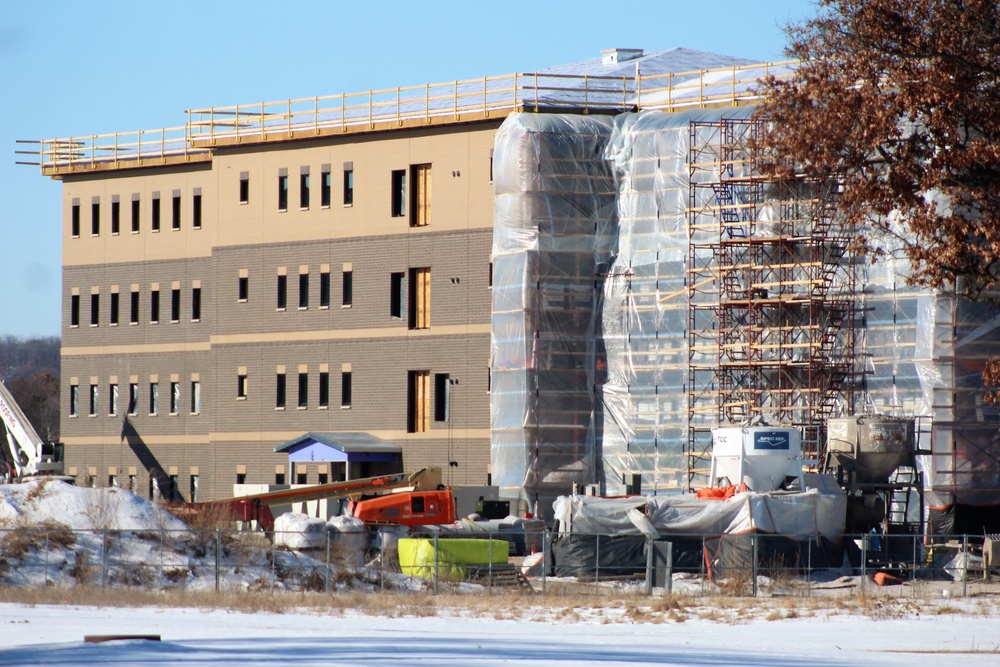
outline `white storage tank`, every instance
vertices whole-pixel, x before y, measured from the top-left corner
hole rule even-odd
[[[750,490],[761,493],[794,487],[804,491],[801,454],[801,434],[799,429],[788,427],[754,426],[750,427],[725,427],[713,429],[713,448],[711,470],[711,484],[716,487],[725,478],[733,486],[744,482]]]

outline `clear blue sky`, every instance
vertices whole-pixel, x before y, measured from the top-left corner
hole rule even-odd
[[[680,46],[758,60],[784,60],[784,24],[812,16],[815,6],[808,0],[650,0],[646,2],[571,0],[506,1],[353,2],[306,0],[296,2],[149,0],[110,1],[0,0],[0,196],[0,335],[60,335],[61,289],[60,183],[41,176],[37,167],[15,165],[15,139],[38,139],[184,125],[184,109],[342,93],[528,71],[597,56],[602,48],[624,47],[654,50]]]

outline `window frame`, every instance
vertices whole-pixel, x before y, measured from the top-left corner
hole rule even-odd
[[[275,398],[275,410],[284,410],[287,406],[287,373],[276,373]]]
[[[285,311],[287,308],[287,275],[282,275],[278,274],[277,279],[276,310],[281,311]]]
[[[286,212],[288,207],[288,191],[289,187],[287,174],[279,174],[278,179],[278,212]]]

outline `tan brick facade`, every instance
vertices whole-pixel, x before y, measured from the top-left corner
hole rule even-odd
[[[403,446],[404,468],[440,465],[449,484],[486,484],[489,465],[488,368],[490,312],[489,264],[492,239],[491,147],[499,121],[492,122],[220,149],[206,163],[112,171],[63,178],[64,217],[62,408],[67,469],[100,485],[115,483],[149,494],[152,476],[175,486],[180,498],[191,499],[194,478],[202,500],[230,495],[239,474],[246,483],[275,483],[277,469],[293,482],[286,456],[273,453],[274,446],[308,431],[365,431]],[[435,421],[437,395],[431,395],[429,431],[408,433],[408,371],[448,375],[448,421]],[[393,273],[408,274],[414,268],[430,268],[430,327],[412,330],[406,311],[393,318],[390,307]],[[410,165],[430,165],[428,226],[410,227],[409,215],[392,216],[393,171],[409,173]],[[350,407],[342,406],[342,373],[351,373]],[[353,172],[352,202],[344,205],[344,171]],[[277,407],[277,375],[285,372],[285,407]],[[320,406],[320,373],[328,382],[327,406]],[[130,385],[136,385],[138,399],[134,414],[129,414]],[[344,271],[350,271],[350,304],[344,305]],[[305,374],[307,397],[299,406],[299,374]],[[279,276],[284,276],[286,306],[278,305]],[[319,467],[305,466],[308,482],[318,482]],[[322,205],[325,173],[329,173],[330,202]],[[279,187],[287,182],[286,207],[279,209]],[[305,180],[309,183],[309,207],[300,206]],[[247,179],[247,203],[240,202],[240,179]],[[133,201],[138,201],[138,229],[133,233]],[[246,375],[246,397],[239,396],[239,376]],[[79,227],[73,236],[73,206],[78,206]],[[98,225],[92,222],[93,202],[100,202]],[[96,386],[96,414],[91,415],[92,384]],[[159,230],[153,230],[155,206],[159,205]],[[138,313],[133,323],[133,292],[137,292]],[[240,279],[245,280],[247,299],[240,299]],[[113,201],[117,217],[117,233],[112,232]],[[111,398],[116,384],[118,397],[114,415]]]

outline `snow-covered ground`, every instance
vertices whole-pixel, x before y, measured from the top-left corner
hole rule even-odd
[[[523,599],[513,614],[507,601],[493,605],[488,592],[472,584],[461,585],[473,603],[464,606],[412,609],[424,598],[400,596],[401,606],[383,616],[316,608],[280,613],[256,613],[164,607],[122,608],[0,603],[0,665],[188,665],[200,667],[270,665],[356,665],[361,666],[506,665],[554,667],[560,665],[685,665],[936,666],[958,662],[1000,666],[1000,608],[994,598],[918,600],[921,590],[902,587],[912,598],[845,606],[815,602],[798,611],[781,611],[798,603],[778,596],[768,601],[770,613],[748,600],[744,609],[700,597],[678,613],[655,613],[609,604],[560,609]],[[213,558],[190,529],[160,507],[121,489],[86,489],[55,482],[0,486],[0,586],[71,587],[82,581],[81,572],[104,560],[103,582],[112,591],[124,586],[195,591],[215,589]],[[268,574],[276,569],[307,571],[316,565],[308,556],[253,545],[242,547],[240,562],[225,569],[221,587],[230,591],[267,590]],[[160,635],[162,641],[129,640],[98,644],[83,642],[85,635]],[[365,568],[353,567],[349,591],[374,590]],[[423,590],[426,582],[395,574],[392,589]],[[39,525],[50,530],[44,551],[30,537]],[[151,566],[157,576],[136,582],[140,566]],[[674,592],[684,593],[684,576],[675,575]],[[286,589],[301,585],[292,580],[276,582]],[[106,542],[105,531],[126,531]],[[168,555],[175,568],[163,567]]]
[[[115,609],[72,606],[33,606],[0,603],[0,665],[170,665],[206,667],[309,665],[392,666],[396,667],[516,665],[522,667],[570,665],[633,666],[652,665],[845,666],[935,666],[961,663],[979,666],[1000,665],[1000,621],[996,616],[916,615],[906,619],[876,620],[860,615],[834,615],[775,621],[726,622],[693,620],[655,624],[623,622],[608,610],[576,622],[464,618],[460,615],[424,617],[374,617],[348,612],[341,616],[312,613],[255,614],[164,608]],[[96,644],[82,642],[85,634],[156,634],[162,641],[131,640]]]

